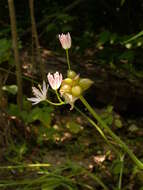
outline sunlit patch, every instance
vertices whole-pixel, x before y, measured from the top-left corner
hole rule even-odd
[[[93,156],[94,163],[95,161],[98,165],[99,164],[105,161],[106,157],[105,155],[96,155],[98,156]]]
[[[61,142],[63,142],[63,141],[71,139],[72,135],[70,133],[66,132],[65,132],[63,137],[61,138]]]

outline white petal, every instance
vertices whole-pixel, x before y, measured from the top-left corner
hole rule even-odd
[[[33,105],[38,104],[41,100],[41,99],[33,97],[31,98],[27,98],[27,100],[31,101]]]
[[[42,95],[40,90],[35,87],[32,87],[32,89],[33,93],[36,97],[41,98],[41,94]]]
[[[47,94],[48,88],[48,86],[46,86],[46,82],[44,80],[43,82],[43,89],[42,93],[45,99]]]

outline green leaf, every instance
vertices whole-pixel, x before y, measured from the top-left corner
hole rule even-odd
[[[21,117],[24,122],[27,123],[29,117],[29,113],[27,111],[23,110],[20,114]]]
[[[64,13],[58,14],[58,17],[57,18],[62,21],[64,21],[64,23],[66,23],[71,21],[75,18],[74,17]]]
[[[3,90],[8,92],[14,95],[16,95],[18,90],[18,89],[17,85],[5,85],[7,86],[3,86],[2,89]]]
[[[43,112],[43,111],[39,113],[39,120],[44,124],[42,125],[49,126],[50,125],[51,119],[51,115],[47,112]]]
[[[10,104],[9,108],[8,109],[8,114],[13,115],[19,117],[21,112],[20,111],[18,105],[14,104]]]
[[[105,112],[101,114],[101,116],[104,121],[105,122],[109,125],[111,125],[113,122],[113,118],[112,113]]]
[[[11,48],[11,41],[6,39],[7,38],[3,38],[1,39],[0,40],[0,57],[2,54],[3,53],[7,51]]]
[[[48,32],[53,31],[56,29],[56,25],[53,23],[52,23],[48,24],[48,26],[46,28],[47,33]]]
[[[103,44],[110,40],[110,32],[109,31],[105,31],[101,33],[99,37],[99,43]]]
[[[126,0],[121,0],[120,4],[121,4],[122,7],[123,5],[124,4]]]
[[[82,126],[73,121],[71,121],[67,123],[66,126],[71,132],[76,134],[80,132],[82,130]]]
[[[111,125],[113,122],[113,117],[114,116],[110,115],[108,117],[103,120],[109,125]]]
[[[112,33],[114,34],[111,34],[110,39],[110,44],[114,44],[117,39],[117,37],[118,37],[116,33]]]
[[[41,110],[39,107],[37,107],[33,109],[32,110],[29,114],[29,116],[27,122],[30,123],[39,119],[39,114]]]
[[[107,111],[108,113],[112,113],[113,109],[113,106],[109,105],[108,107],[107,105]]]
[[[11,40],[7,40],[6,38],[2,38],[1,40],[0,38],[0,63],[4,62],[5,61],[9,61],[9,60],[11,56],[11,48],[12,44],[11,46]]]
[[[118,161],[119,162],[116,162],[113,168],[113,173],[115,174],[119,174],[122,166],[122,162]]]
[[[132,62],[134,58],[135,54],[133,51],[129,50],[130,51],[127,51],[122,54],[121,55],[119,58],[121,60],[129,60],[127,61]]]
[[[37,120],[41,121],[43,125],[48,126],[50,125],[51,119],[51,112],[53,111],[52,107],[45,107],[41,108],[37,107],[33,109],[29,115],[27,122],[30,123]]]
[[[115,121],[114,122],[116,127],[121,128],[122,128],[123,124],[122,126],[122,121],[119,119],[115,119]]]

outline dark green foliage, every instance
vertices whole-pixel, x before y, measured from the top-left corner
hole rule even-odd
[[[12,48],[12,44],[11,40],[5,39],[7,38],[3,38],[1,39],[0,40],[0,64],[2,64],[2,63],[7,61],[8,63],[12,63],[13,61],[12,55],[12,51],[10,50],[12,50],[11,46]]]
[[[31,110],[26,109],[29,107],[25,107],[27,108],[21,111],[19,110],[17,105],[15,104],[10,104],[9,108],[8,109],[8,113],[11,115],[19,117],[26,123],[24,124],[28,124],[31,123],[35,121],[40,121],[43,125],[48,127],[49,125],[50,127],[51,117],[52,116],[50,116],[53,110],[53,108],[49,106],[47,107],[43,106],[45,107],[39,108],[41,107],[36,107]]]

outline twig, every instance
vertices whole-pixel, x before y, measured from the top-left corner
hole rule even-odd
[[[33,83],[37,84],[39,83],[31,78],[24,76],[21,77],[24,79],[30,81]],[[8,70],[0,67],[0,70],[13,75],[17,75],[15,73],[9,70],[7,71]]]
[[[20,109],[21,111],[22,109],[22,101],[23,101],[22,99],[23,95],[22,88],[22,84],[21,69],[19,55],[18,46],[17,33],[16,24],[15,11],[14,4],[13,0],[8,0],[9,12],[10,16],[11,28],[12,36],[13,48],[15,60],[16,68],[16,73],[17,81],[18,89],[17,102]]]
[[[41,56],[40,47],[39,38],[38,40],[38,35],[37,31],[35,18],[34,13],[34,0],[29,0],[30,14],[31,18],[32,32],[32,38],[33,42],[35,42],[36,49],[38,61],[40,65],[40,68],[43,80],[45,79],[45,71],[43,62]]]

